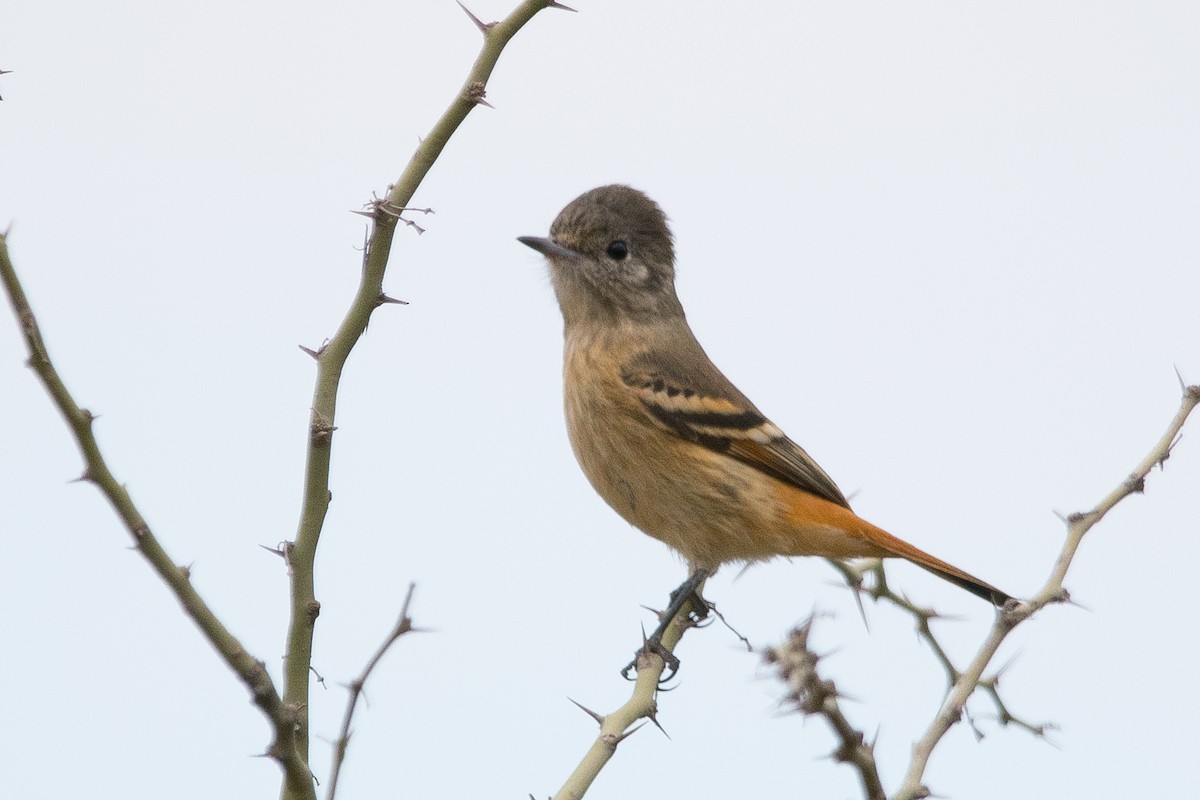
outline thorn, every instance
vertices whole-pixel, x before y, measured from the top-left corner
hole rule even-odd
[[[839,764],[849,763],[852,759],[853,745],[840,744],[823,756],[815,756],[815,760],[824,760],[826,759]]]
[[[299,345],[300,349],[311,356],[315,359],[322,355],[329,343],[329,339],[325,339],[319,347],[314,351],[302,345]]]
[[[179,565],[178,569],[179,569],[181,573],[183,578],[190,581],[192,568],[192,563],[187,565]]]
[[[94,479],[89,468],[85,468],[79,477],[70,480],[68,483],[94,482]]]
[[[375,219],[375,214],[369,212],[358,210],[350,210],[349,214],[350,213],[363,216],[371,219]]]
[[[257,545],[262,549],[266,550],[268,552],[276,555],[281,558],[287,559],[287,553],[285,550],[286,543],[279,543],[281,544],[274,548],[263,545]]]
[[[665,613],[644,604],[640,606],[640,607],[648,611],[656,616],[660,622],[661,622]],[[644,626],[642,628],[643,641],[645,645],[646,636]]]
[[[555,0],[551,0],[546,7],[549,8],[554,8],[562,10],[569,11],[574,13],[578,13],[576,9],[570,7],[558,2]]]
[[[853,591],[856,605],[865,630],[870,633],[869,623],[862,600],[862,595],[861,578],[859,583],[850,587]]]
[[[978,725],[973,717],[964,708],[964,714],[963,714],[974,737],[977,742],[982,742],[985,737],[985,733]]]
[[[662,726],[657,719],[657,708],[653,712],[647,715],[650,722],[654,724],[667,739],[672,739]]]
[[[332,437],[332,433],[337,430],[337,426],[328,423],[320,419],[314,420],[310,427],[310,434],[315,445],[326,445]]]
[[[1019,650],[1018,653],[1014,654],[989,676],[980,680],[980,685],[997,690],[999,689],[1001,677],[1015,664],[1021,654]]]
[[[598,724],[603,725],[604,721],[604,717],[596,712],[584,706],[580,703],[568,697],[567,699],[595,720]]]
[[[470,102],[483,105],[495,109],[492,105],[486,101],[486,85],[480,81],[475,81],[468,85],[464,94],[464,99]]]
[[[816,652],[809,647],[809,651],[815,661],[820,661],[834,656],[840,653],[844,650],[844,647],[839,646],[827,651],[819,653]],[[839,694],[838,696],[844,696]]]
[[[632,729],[626,731],[615,737],[612,746],[615,748],[617,744],[618,744],[644,727],[645,723],[643,723]]]
[[[1064,587],[1061,597],[1061,602],[1073,606],[1082,610],[1090,612],[1092,611],[1091,607],[1085,605],[1071,597]]]
[[[1168,446],[1162,458],[1158,461],[1158,465],[1161,471],[1166,460],[1170,458],[1176,446],[1181,442],[1183,434],[1180,431]]]
[[[850,703],[862,703],[863,701],[861,697],[854,695],[845,693],[839,689],[830,681],[831,695],[834,700],[843,700]]]
[[[491,28],[495,26],[498,22],[484,23],[469,10],[460,0],[455,0],[458,4],[480,31],[486,36]]]
[[[392,304],[409,305],[408,301],[389,297],[385,294],[380,294],[376,301],[377,306],[385,304]]]

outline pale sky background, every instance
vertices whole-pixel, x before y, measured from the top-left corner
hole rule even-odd
[[[560,320],[541,260],[514,237],[544,233],[562,205],[596,184],[625,181],[652,194],[671,216],[679,245],[679,291],[700,340],[727,374],[835,477],[864,517],[1020,596],[1041,586],[1065,533],[1056,515],[1089,507],[1119,482],[1159,436],[1179,403],[1175,370],[1200,383],[1200,5],[1195,2],[574,2],[581,13],[543,12],[511,43],[488,87],[493,109],[473,112],[414,199],[436,209],[423,236],[398,231],[386,288],[412,305],[379,310],[342,381],[330,509],[320,555],[316,666],[331,686],[313,691],[313,731],[334,737],[350,679],[392,623],[408,581],[417,581],[416,622],[437,631],[403,640],[378,670],[359,717],[340,797],[541,798],[555,792],[594,738],[595,726],[565,698],[609,712],[630,692],[617,673],[684,566],[661,545],[629,528],[595,496],[573,462],[560,416]],[[165,544],[227,624],[278,676],[287,601],[282,563],[259,548],[294,536],[314,366],[296,345],[316,346],[336,328],[355,284],[364,220],[349,213],[388,185],[462,83],[480,39],[454,2],[1,2],[0,220],[62,375],[96,423],[107,458]],[[0,323],[0,400],[4,418],[0,579],[0,794],[14,798],[274,798],[279,784],[264,720],[143,561],[96,490],[73,482],[82,461],[30,370],[15,325]],[[1052,745],[982,719],[984,742],[957,726],[934,757],[926,780],[940,797],[975,799],[1177,797],[1194,785],[1200,492],[1200,419],[1194,419],[1167,468],[1092,533],[1067,581],[1082,608],[1049,608],[1004,645],[1005,697],[1016,714],[1061,725]],[[821,757],[835,745],[823,723],[780,713],[781,685],[719,625],[687,636],[678,688],[659,699],[668,739],[650,728],[624,743],[589,797],[859,797],[854,773]],[[722,572],[707,594],[751,642],[770,646],[814,608],[830,613],[816,636],[854,722],[873,735],[889,790],[942,697],[942,673],[899,614],[871,607],[868,633],[826,565],[803,560]],[[891,579],[916,599],[962,617],[937,629],[963,660],[992,618],[985,603],[913,567],[895,565]],[[484,20],[504,16],[508,0],[472,0]],[[312,767],[328,778],[328,746],[317,738]]]

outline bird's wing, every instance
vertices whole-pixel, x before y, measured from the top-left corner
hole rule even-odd
[[[648,416],[659,426],[690,441],[734,458],[771,476],[831,502],[848,508],[848,502],[834,482],[809,455],[757,410],[711,362],[697,344],[692,352],[672,359],[659,352],[644,352],[623,367],[621,377],[626,388],[633,393]]]

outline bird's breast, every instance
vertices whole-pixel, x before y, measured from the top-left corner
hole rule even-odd
[[[678,551],[693,565],[714,568],[724,561],[762,559],[772,555],[757,538],[784,513],[767,481],[751,467],[683,438],[658,424],[641,406],[640,400],[621,380],[622,354],[635,355],[638,349],[612,336],[567,338],[564,366],[564,408],[570,442],[583,472],[600,496],[629,523]]]

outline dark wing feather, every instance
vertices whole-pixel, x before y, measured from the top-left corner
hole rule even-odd
[[[661,426],[684,438],[734,458],[777,479],[847,508],[849,503],[834,482],[806,452],[784,435],[782,431],[761,414],[711,362],[696,343],[693,351],[681,359],[667,359],[660,353],[652,351],[643,353],[626,365],[621,376],[623,383],[633,392],[648,415]]]

